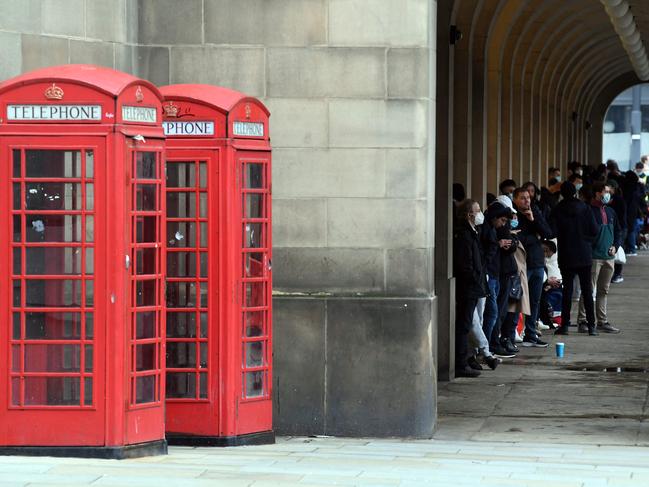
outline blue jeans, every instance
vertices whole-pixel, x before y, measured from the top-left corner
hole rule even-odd
[[[489,293],[486,299],[483,317],[483,331],[488,340],[490,339],[498,318],[499,314],[498,302],[497,301],[500,288],[500,283],[498,278],[494,278],[490,276],[488,281]]]
[[[525,337],[536,337],[536,323],[538,319],[541,296],[544,280],[544,268],[538,268],[536,269],[528,269],[527,273],[530,307],[531,314],[525,317]]]
[[[637,240],[639,232],[641,228],[641,224],[642,220],[636,219],[630,227],[628,233],[626,241],[626,249],[627,253],[637,253]]]

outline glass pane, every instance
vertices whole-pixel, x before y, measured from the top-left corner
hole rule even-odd
[[[137,305],[139,307],[150,306],[154,306],[157,304],[156,293],[156,280],[146,280],[144,281],[137,281],[136,289]]]
[[[168,312],[166,315],[167,319],[166,328],[168,338],[194,338],[196,335],[196,314],[193,312]]]
[[[22,196],[21,183],[13,183],[12,188],[13,186],[13,209],[18,210],[23,209],[21,208]]]
[[[27,242],[82,242],[81,220],[81,216],[77,215],[35,215],[26,215],[26,222],[27,226],[26,237]],[[92,220],[92,217],[86,217],[87,222]],[[86,234],[89,233],[87,227]]]
[[[85,270],[86,274],[94,274],[94,249],[92,248],[87,248],[85,249],[86,255],[86,268]]]
[[[199,195],[200,211],[199,216],[202,218],[207,218],[207,216],[208,196],[206,192],[200,192]]]
[[[136,363],[137,371],[149,370],[153,370],[157,368],[155,358],[157,344],[145,344],[143,345],[136,345]]]
[[[178,187],[194,187],[196,183],[195,180],[195,163],[191,162],[167,162],[166,167],[166,179],[167,187],[175,188]]]
[[[19,280],[13,280],[13,306],[18,307],[22,306],[21,305],[22,298],[21,295],[21,281]]]
[[[244,247],[249,248],[259,248],[263,247],[263,243],[262,234],[263,224],[259,223],[248,223],[244,225]]]
[[[200,255],[200,277],[208,277],[208,254],[205,252],[201,252]]]
[[[256,307],[265,306],[266,302],[265,295],[265,282],[258,282],[250,283],[244,283],[245,304],[243,305],[246,307]]]
[[[86,345],[85,348],[85,355],[84,359],[85,361],[84,368],[85,372],[90,372],[90,374],[93,370],[93,346],[91,345]]]
[[[167,342],[166,363],[167,368],[196,368],[196,342]]]
[[[264,195],[259,193],[248,193],[243,195],[244,201],[244,218],[264,218],[264,209],[263,207]]]
[[[26,306],[31,307],[81,307],[81,295],[82,281],[78,280],[26,280]]]
[[[196,398],[196,373],[181,373],[175,372],[166,374],[166,398]]]
[[[14,248],[13,251],[13,273],[14,275],[18,275],[22,274],[22,264],[21,266],[22,258],[22,252],[21,248]]]
[[[26,178],[81,178],[81,151],[49,150],[26,150]]]
[[[16,377],[11,379],[12,397],[11,402],[12,406],[18,406],[20,403],[20,379]]]
[[[13,323],[13,331],[12,338],[15,340],[20,340],[21,338],[21,320],[20,313],[13,313],[12,319]]]
[[[196,226],[194,222],[177,222],[167,221],[167,238],[168,246],[180,248],[189,247],[195,247],[196,243]]]
[[[169,308],[192,307],[196,307],[196,284],[193,282],[167,282],[166,289],[166,303]]]
[[[208,348],[209,348],[207,343],[201,343],[199,344],[200,358],[199,367],[202,368],[206,368],[208,365]]]
[[[202,312],[201,314],[200,312],[200,334],[201,338],[206,338],[208,335],[208,313],[206,313]]]
[[[14,149],[13,151],[12,149],[13,169],[13,177],[15,178],[19,178],[22,176],[21,155],[21,150],[19,149]]]
[[[157,336],[156,329],[156,312],[152,311],[146,312],[136,313],[136,339],[142,339],[154,338]]]
[[[170,277],[196,277],[196,254],[193,252],[173,252],[169,251],[167,254],[167,275]]]
[[[151,376],[137,377],[136,382],[136,402],[137,404],[154,402],[156,399],[155,393],[156,381],[156,375]]]
[[[207,166],[206,162],[200,162],[200,176],[199,187],[202,188],[207,188]]]
[[[13,218],[13,241],[16,242],[21,242],[22,234],[22,217],[16,214]]]
[[[205,249],[208,245],[208,223],[206,222],[201,222],[200,225],[200,247]]]
[[[20,352],[21,347],[19,345],[15,345],[11,347],[11,371],[14,372],[20,372],[20,364],[21,350]]]
[[[94,176],[94,152],[91,150],[86,150],[86,170],[85,177],[88,178],[93,178]]]
[[[153,216],[138,216],[136,219],[136,241],[139,243],[155,243],[157,233],[156,229],[157,221],[157,217]]]
[[[248,312],[244,314],[244,324],[245,336],[250,337],[262,336],[264,333],[264,312]]]
[[[87,242],[94,242],[94,217],[92,216],[86,216],[86,233],[85,237]]]
[[[26,344],[24,347],[24,363],[26,372],[80,372],[80,346],[69,344],[62,345],[56,344]]]
[[[260,341],[256,342],[250,342],[244,344],[245,359],[245,367],[260,367],[264,365],[264,343]]]
[[[136,249],[136,271],[138,275],[156,275],[156,265],[157,249],[153,248],[145,248],[143,249]]]
[[[253,397],[258,397],[264,394],[264,371],[257,371],[255,372],[249,372],[245,373],[245,385],[246,397],[250,398]]]
[[[136,175],[137,179],[156,179],[157,176],[156,171],[156,152],[136,152]]]
[[[57,312],[27,312],[25,315],[26,339],[45,340],[70,339],[81,339],[81,313]]]
[[[157,201],[156,194],[157,186],[154,184],[138,184],[136,190],[137,199],[136,204],[136,209],[139,211],[155,211],[157,208]]]
[[[208,391],[208,384],[207,379],[208,377],[206,373],[202,373],[199,375],[200,379],[200,398],[205,400],[208,396],[207,389]]]
[[[86,339],[90,339],[94,338],[94,320],[93,313],[86,313]]]
[[[209,294],[208,289],[208,283],[206,282],[201,282],[200,285],[200,307],[206,308],[208,305],[208,298]]]
[[[243,255],[243,260],[244,270],[243,277],[264,277],[264,254],[260,252],[248,252]]]
[[[91,406],[93,402],[93,381],[91,377],[88,377],[84,378],[84,405],[89,406]]]
[[[94,184],[87,184],[86,187],[86,210],[94,210]]]
[[[81,184],[75,183],[62,183],[58,182],[38,183],[28,183],[24,186],[26,187],[25,200],[26,209],[31,210],[82,210],[82,201]]]
[[[91,307],[94,305],[94,281],[90,280],[86,280],[85,282],[86,286],[86,306]]]
[[[244,164],[244,175],[245,179],[244,188],[263,188],[263,164]]]
[[[167,216],[173,218],[194,218],[196,215],[196,194],[193,192],[167,192],[166,196],[167,200]]]
[[[79,247],[26,247],[26,275],[81,275],[81,261],[82,249]]]
[[[46,405],[53,406],[76,405],[80,403],[80,377],[24,377],[25,397],[25,405]]]

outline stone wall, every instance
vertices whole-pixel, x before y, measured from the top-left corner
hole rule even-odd
[[[433,286],[435,59],[436,0],[0,0],[0,79],[42,66],[67,63],[95,63],[134,73],[160,85],[191,82],[224,85],[263,99],[271,111],[271,134],[274,151],[273,188],[274,221],[275,359],[276,425],[279,433],[430,436],[435,418],[435,307]],[[370,409],[380,416],[368,417]]]

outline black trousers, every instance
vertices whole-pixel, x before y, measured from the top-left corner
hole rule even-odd
[[[500,337],[509,336],[508,322],[507,324],[506,321],[509,313],[507,311],[509,303],[509,295],[511,291],[512,281],[508,276],[500,278],[500,287],[499,294],[497,299],[499,312],[498,318],[492,332],[491,337],[488,337],[491,346],[495,346],[499,344]],[[507,333],[502,332],[503,327],[505,327]]]
[[[561,314],[562,320],[562,326],[569,326],[570,322],[570,317],[574,284],[574,277],[578,276],[580,284],[582,296],[583,296],[587,322],[589,326],[594,326],[595,322],[594,305],[592,297],[593,292],[591,278],[591,265],[575,268],[560,268],[563,281],[562,306]]]
[[[472,326],[473,314],[478,302],[478,298],[462,296],[457,296],[456,301],[455,343],[455,357],[456,369],[464,369],[467,365],[468,341],[468,334]]]

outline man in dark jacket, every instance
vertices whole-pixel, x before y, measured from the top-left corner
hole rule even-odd
[[[613,179],[607,181],[607,186],[610,186],[611,196],[611,200],[608,206],[615,211],[617,221],[619,225],[621,233],[621,240],[624,244],[626,240],[627,232],[627,212],[626,203],[621,193],[622,193],[621,189],[617,181]],[[620,283],[624,281],[622,274],[623,270],[623,264],[619,263],[614,263],[614,274],[611,283]]]
[[[482,223],[483,216],[480,211],[480,205],[473,200],[467,199],[458,205],[457,212],[457,225],[454,235],[454,271],[456,279],[456,321],[455,325],[456,345],[455,355],[456,368],[455,372],[457,377],[476,377],[480,375],[479,371],[473,369],[467,364],[468,341],[468,334],[472,326],[474,311],[479,299],[488,295],[486,276],[477,226]]]
[[[609,324],[607,316],[607,296],[614,270],[614,260],[617,250],[622,244],[621,230],[614,210],[607,206],[611,199],[611,188],[604,182],[595,182],[591,188],[586,187],[585,196],[588,202],[598,228],[598,233],[592,245],[592,255],[593,259],[591,271],[591,278],[592,286],[596,291],[596,312],[597,330],[606,333],[620,333],[619,329]],[[590,296],[586,296],[582,293],[579,306],[579,333],[588,332],[584,304],[584,299],[590,299]]]
[[[592,296],[591,270],[592,260],[592,244],[599,231],[592,212],[586,204],[576,198],[576,187],[568,181],[562,184],[561,189],[562,200],[551,213],[551,223],[558,242],[558,261],[563,279],[562,307],[561,314],[562,325],[556,334],[568,334],[574,282],[575,275],[579,277],[582,295],[588,297]],[[591,335],[597,334],[596,329],[593,303],[592,299],[586,299],[584,303],[588,330]]]
[[[527,274],[531,315],[525,317],[525,331],[523,339],[523,347],[547,348],[547,343],[539,339],[536,330],[536,324],[538,319],[540,302],[544,280],[544,251],[540,241],[553,238],[552,231],[549,225],[537,207],[531,205],[531,197],[528,190],[524,188],[519,188],[514,191],[513,199],[514,207],[518,213],[520,231],[518,237],[526,252]]]

